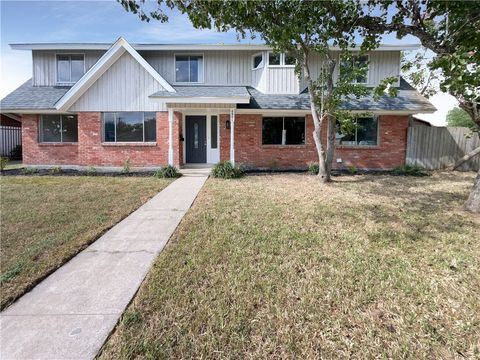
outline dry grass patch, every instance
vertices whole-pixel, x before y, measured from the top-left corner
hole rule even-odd
[[[426,178],[379,176],[340,177],[330,186],[321,186],[313,176],[298,175],[250,176],[240,180],[209,180],[167,247],[158,259],[143,286],[102,353],[101,358],[429,358],[459,358],[480,356],[480,303],[477,298],[480,287],[480,219],[459,210],[472,184],[473,174],[445,173]]]
[[[2,308],[23,293],[44,276],[61,265],[69,258],[75,254],[170,183],[170,181],[151,178],[88,177],[10,176],[1,178],[1,240],[0,253],[1,275],[0,287]]]

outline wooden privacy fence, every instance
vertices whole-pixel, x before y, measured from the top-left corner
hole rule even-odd
[[[480,139],[478,133],[473,133],[467,128],[430,127],[420,126],[408,127],[406,162],[407,164],[416,165],[433,170],[445,168],[453,164],[467,153],[480,146]],[[458,170],[463,171],[473,170],[478,171],[480,167],[480,153],[459,167]]]
[[[11,152],[16,145],[21,145],[21,127],[5,126],[0,126],[0,156],[5,157],[9,157]]]

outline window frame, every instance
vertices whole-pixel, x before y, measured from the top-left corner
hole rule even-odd
[[[55,83],[58,85],[70,85],[74,84],[78,81],[84,76],[86,72],[86,68],[85,53],[72,53],[68,52],[70,53],[55,53]],[[70,56],[69,65],[70,63],[70,80],[71,80],[72,77],[71,56],[77,56],[80,55],[83,57],[83,73],[79,80],[75,81],[68,81],[68,82],[63,81],[59,81],[58,74],[58,56]]]
[[[373,115],[371,116],[357,116],[355,117],[356,125],[354,134],[355,138],[355,144],[348,144],[336,143],[336,146],[343,147],[364,148],[376,148],[380,147],[380,118],[382,118],[378,115]],[[376,141],[376,145],[364,145],[358,144],[358,118],[367,118],[376,119],[377,123]],[[340,133],[336,132],[336,135]]]
[[[114,112],[110,111],[106,111],[101,113],[101,138],[102,144],[110,145],[111,144],[156,144],[158,135],[157,132],[157,117],[155,111],[118,111]],[[117,113],[136,113],[138,112],[142,114],[142,133],[143,141],[117,141]],[[145,141],[145,113],[151,113],[155,114],[155,141]],[[114,135],[115,141],[105,141],[105,114],[115,114],[114,119]]]
[[[263,52],[259,52],[252,55],[251,54],[252,62],[252,70],[257,70],[265,67],[265,59],[264,54]],[[256,57],[257,57],[260,56],[262,57],[262,60],[259,66],[257,67],[254,66],[254,61]]]
[[[355,78],[351,83],[351,84],[364,85],[370,85],[370,54],[363,54],[361,55],[353,55],[353,57],[357,57],[366,56],[367,58],[367,67],[366,78],[366,82],[357,82],[357,80]],[[340,57],[340,63],[339,72],[343,71],[342,70],[342,60]],[[352,61],[354,61],[353,58]]]
[[[280,64],[278,65],[272,65],[269,63],[270,55],[271,54],[276,54],[272,51],[268,51],[267,54],[267,59],[266,64],[268,67],[275,68],[281,68],[279,67],[286,68],[293,68],[296,66],[295,64],[291,65],[287,65],[285,62],[286,53],[280,53]]]
[[[43,144],[78,144],[78,115],[76,114],[41,114],[38,129],[38,143]],[[50,116],[55,115],[60,117],[60,141],[44,141],[43,136],[43,120],[45,115],[49,115]],[[74,116],[76,117],[77,125],[77,141],[63,141],[63,117],[66,116]]]
[[[260,134],[261,136],[261,141],[262,147],[305,147],[306,145],[307,139],[306,135],[307,133],[307,118],[305,115],[295,116],[294,115],[286,116],[271,115],[269,116],[262,116],[262,126]],[[283,137],[283,132],[285,129],[285,118],[303,118],[304,120],[304,143],[298,144],[289,144],[283,143],[283,139],[286,143],[286,137],[285,135],[285,140]],[[282,140],[282,144],[264,144],[263,141],[263,123],[265,118],[282,118]]]
[[[173,69],[174,79],[174,84],[204,84],[205,82],[205,57],[204,53],[174,53]],[[193,82],[189,81],[185,82],[177,81],[177,76],[176,78],[177,73],[176,68],[176,57],[179,56],[201,56],[202,58],[202,81]],[[190,65],[189,67],[189,80],[190,78]]]

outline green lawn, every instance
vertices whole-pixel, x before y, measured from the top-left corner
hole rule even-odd
[[[63,264],[64,262],[97,238],[104,232],[122,219],[170,183],[170,181],[152,178],[130,177],[99,177],[2,176],[0,184],[1,188],[1,236],[0,257],[1,273],[0,282],[1,304],[2,308],[27,290],[40,279]]]
[[[335,178],[335,183],[323,187],[313,176],[293,175],[249,176],[240,180],[209,180],[156,263],[99,358],[153,359],[172,358],[409,358],[472,358],[480,356],[480,218],[459,210],[472,184],[474,174],[445,173],[423,178],[380,176],[347,176]]]

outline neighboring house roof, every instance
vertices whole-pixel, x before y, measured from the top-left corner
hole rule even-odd
[[[179,50],[254,50],[260,51],[273,49],[265,44],[225,44],[221,43],[217,44],[155,44],[130,44],[136,51],[151,50],[168,50],[172,51]],[[22,43],[20,44],[10,44],[10,48],[18,50],[107,50],[113,45],[110,43]],[[373,51],[390,51],[413,50],[420,48],[420,44],[382,44]],[[330,50],[339,50],[338,46],[332,46]],[[352,51],[356,48],[350,48]]]
[[[18,88],[1,100],[0,105],[2,112],[10,109],[13,110],[55,110],[55,104],[59,99],[63,97],[70,87],[33,86],[31,78]]]
[[[98,61],[82,76],[55,105],[56,110],[66,111],[82,96],[95,81],[97,81],[108,69],[113,64],[126,52],[130,53],[131,56],[168,92],[175,92],[171,85],[129,44],[126,40],[120,37]]]
[[[194,102],[231,103],[248,104],[250,101],[250,94],[245,86],[201,86],[203,85],[195,86],[181,86],[178,85],[174,87],[175,92],[160,91],[149,96],[153,98],[163,99],[168,102],[189,103]]]
[[[437,110],[426,98],[422,96],[402,78],[397,97],[392,97],[385,95],[377,100],[371,95],[359,98],[351,98],[342,104],[341,108],[353,111],[402,111],[414,113],[423,112],[433,112]],[[253,88],[247,88],[252,96],[250,103],[245,105],[242,104],[237,107],[243,109],[267,109],[272,110],[276,109],[280,110],[284,109],[295,110],[310,110],[309,93],[305,91],[298,95],[282,94],[264,94]]]

